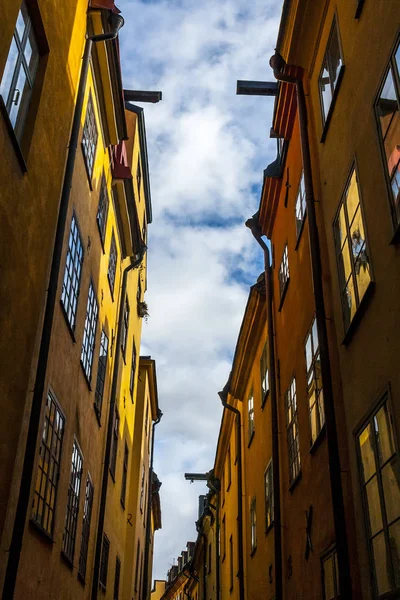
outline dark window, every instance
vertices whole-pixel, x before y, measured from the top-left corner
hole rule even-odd
[[[340,46],[338,30],[336,21],[334,21],[325,53],[322,67],[319,79],[319,84],[323,121],[325,123],[327,119],[338,81],[343,62]]]
[[[83,246],[75,216],[74,214],[72,217],[68,244],[68,248],[61,297],[61,301],[67,320],[73,332],[75,330],[77,305],[79,294],[83,257]]]
[[[124,507],[125,507],[126,490],[127,478],[128,469],[129,453],[128,448],[126,443],[125,442],[124,457],[122,476],[121,495],[121,502]]]
[[[267,396],[269,392],[269,380],[268,357],[268,343],[266,343],[263,349],[260,360],[260,367],[261,389],[261,402],[262,406],[263,406]]]
[[[325,422],[324,406],[321,371],[321,363],[316,319],[314,318],[311,329],[306,339],[305,346],[305,350],[307,374],[307,389],[309,405],[310,432],[311,436],[311,445],[315,442]]]
[[[99,414],[101,413],[104,389],[106,374],[107,360],[108,348],[108,338],[103,328],[101,338],[99,355],[97,377],[95,395],[95,402],[96,408]]]
[[[39,51],[32,24],[25,2],[23,0],[18,14],[16,26],[6,62],[4,71],[0,86],[0,92],[17,139],[21,139],[24,125],[30,103],[39,61]]]
[[[286,423],[289,464],[289,479],[291,484],[296,480],[300,472],[301,465],[300,460],[299,437],[298,423],[297,406],[296,381],[294,376],[285,394]]]
[[[280,265],[279,272],[279,278],[280,298],[283,299],[289,280],[289,276],[288,253],[288,248],[286,243],[285,245]]]
[[[300,235],[305,217],[306,213],[306,201],[305,192],[304,177],[304,173],[302,172],[298,191],[296,199],[295,209],[296,223],[296,234],[298,238]]]
[[[229,444],[227,455],[227,490],[229,490],[231,483],[231,448]]]
[[[322,570],[323,600],[336,600],[340,598],[339,585],[338,572],[337,553],[335,548],[327,554],[325,554],[321,560]]]
[[[76,441],[74,441],[72,454],[70,478],[68,493],[64,532],[63,537],[63,551],[67,558],[72,562],[74,554],[75,543],[77,522],[79,506],[79,501],[82,473],[82,466],[83,460],[82,455]]]
[[[396,49],[391,58],[389,63],[389,67],[383,84],[375,105],[375,111],[379,127],[380,135],[383,146],[386,170],[391,191],[391,201],[393,221],[395,226],[400,225],[400,148],[399,144],[400,132],[400,44],[398,44]]]
[[[103,173],[101,184],[99,201],[97,214],[96,218],[99,230],[102,243],[104,246],[105,239],[107,219],[109,203],[109,199],[108,195],[107,186],[104,174]]]
[[[85,580],[86,574],[87,560],[89,544],[91,516],[92,510],[94,489],[89,473],[86,482],[85,499],[83,516],[82,531],[81,545],[79,561],[79,574],[82,579]]]
[[[97,326],[98,310],[98,306],[92,281],[89,287],[87,306],[81,355],[81,363],[89,383],[91,379],[94,352],[95,341]]]
[[[114,591],[113,600],[118,600],[119,598],[119,591],[120,577],[121,563],[119,558],[117,555],[116,560],[115,572],[114,587]]]
[[[141,169],[140,156],[138,156],[137,169],[136,175],[137,179],[138,192],[139,196],[139,201],[140,199],[140,194],[141,176]]]
[[[130,311],[129,306],[128,299],[126,296],[125,301],[123,319],[122,333],[121,342],[121,347],[123,354],[123,355],[125,359],[126,351],[127,337],[128,333],[129,323],[129,315]]]
[[[266,470],[264,475],[265,489],[265,506],[266,526],[266,530],[268,530],[272,524],[274,519],[274,513],[273,490],[273,477],[272,462],[270,462]]]
[[[388,402],[388,397],[386,393],[382,402],[364,425],[357,437],[359,459],[369,542],[369,547],[373,568],[372,572],[376,594],[379,598],[389,592],[396,591],[396,598],[400,590],[400,489],[399,478],[400,456],[395,444],[394,421]]]
[[[107,580],[108,566],[109,554],[110,544],[109,540],[105,534],[103,534],[103,540],[101,556],[100,564],[99,581],[100,586],[105,590],[106,588]]]
[[[115,410],[114,422],[112,442],[110,461],[110,471],[113,478],[115,480],[116,465],[117,459],[118,444],[119,428],[119,415],[117,407]]]
[[[251,500],[250,507],[250,523],[251,545],[251,552],[253,552],[256,548],[257,544],[256,525],[256,499],[254,496]]]
[[[136,559],[135,572],[135,591],[138,591],[139,575],[140,554],[140,541],[138,538],[137,547]]]
[[[92,177],[98,134],[96,122],[92,97],[90,92],[88,101],[86,114],[83,132],[82,143],[83,152],[86,166],[89,177],[90,179]]]
[[[61,454],[65,423],[65,419],[61,412],[53,395],[49,391],[46,404],[42,436],[39,451],[39,459],[35,490],[34,494],[32,512],[32,519],[46,532],[52,536],[54,519],[54,515],[58,484]]]
[[[130,392],[133,399],[134,393],[134,385],[136,369],[136,350],[135,343],[133,340],[132,357],[131,367],[130,380]]]
[[[353,169],[340,204],[338,212],[334,222],[334,230],[341,297],[344,322],[346,331],[349,326],[371,280],[368,246],[366,242],[364,221],[361,209],[356,171]]]
[[[140,502],[140,510],[142,514],[144,510],[144,500],[145,480],[145,467],[143,464],[142,469],[141,489]]]
[[[230,569],[229,573],[230,589],[231,591],[233,589],[233,585],[234,579],[233,580],[234,574],[234,567],[233,546],[233,541],[232,534],[229,539],[229,551]]]
[[[221,544],[221,559],[224,560],[226,553],[226,520],[225,513],[222,519],[222,525]]]
[[[254,401],[253,392],[252,390],[248,398],[248,434],[249,442],[250,442],[255,430],[254,415]]]
[[[117,261],[117,256],[118,256],[115,238],[114,232],[113,230],[112,235],[110,250],[108,270],[108,279],[111,291],[113,294],[114,288],[116,271]]]

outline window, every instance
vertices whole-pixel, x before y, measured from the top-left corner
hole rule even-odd
[[[68,244],[68,248],[62,288],[61,301],[63,309],[71,330],[75,331],[77,305],[79,294],[83,257],[83,246],[76,219],[74,214],[72,217]]]
[[[128,467],[129,453],[128,448],[126,442],[125,444],[124,455],[123,470],[122,475],[121,496],[120,501],[124,508],[125,506],[126,488]]]
[[[89,473],[86,482],[86,486],[84,508],[83,516],[82,533],[78,573],[82,580],[85,581],[87,562],[88,550],[89,546],[90,530],[91,517],[94,491],[93,485]]]
[[[89,287],[87,306],[81,354],[81,363],[87,379],[90,383],[91,379],[95,341],[97,326],[98,310],[98,306],[92,281]]]
[[[118,446],[119,426],[119,413],[117,408],[115,408],[114,424],[113,431],[112,443],[110,461],[110,471],[113,479],[115,480],[116,465],[117,457]]]
[[[299,437],[297,407],[296,382],[294,376],[285,394],[286,423],[289,464],[289,480],[291,485],[296,480],[300,473],[301,464],[300,460]]]
[[[256,499],[257,498],[253,497],[250,504],[250,523],[251,545],[251,552],[253,553],[255,550],[257,545],[256,528]]]
[[[221,545],[221,558],[222,562],[225,558],[226,552],[226,520],[225,513],[222,519],[222,526]]]
[[[307,389],[309,405],[310,432],[311,434],[311,445],[315,442],[325,422],[321,369],[321,363],[316,319],[314,318],[311,329],[306,339],[305,348],[307,375]]]
[[[229,539],[229,547],[230,553],[229,551],[230,563],[230,570],[229,574],[230,578],[230,591],[232,591],[233,587],[234,580],[233,577],[234,567],[233,546],[233,541],[232,534]]]
[[[388,397],[386,393],[382,402],[364,425],[357,437],[357,442],[360,466],[362,488],[366,513],[367,528],[373,573],[375,591],[378,597],[390,591],[400,592],[400,494],[399,477],[400,457],[396,448],[393,424],[394,420],[388,402]]]
[[[265,491],[265,505],[266,527],[266,531],[270,528],[273,522],[274,518],[274,512],[273,489],[273,477],[272,462],[270,462],[266,470],[264,475]]]
[[[119,558],[117,555],[116,559],[115,574],[114,585],[114,589],[113,600],[118,600],[119,598],[119,591],[120,577],[121,563]]]
[[[337,554],[336,549],[332,550],[321,559],[322,567],[322,578],[323,596],[323,600],[336,600],[340,598],[339,585],[338,571]]]
[[[99,583],[103,590],[107,589],[106,588],[107,580],[108,565],[109,555],[110,543],[108,537],[103,533],[103,540],[101,558],[100,562]]]
[[[138,192],[139,196],[139,201],[140,199],[140,194],[141,176],[141,171],[140,156],[138,156],[137,169],[136,175],[137,179]]]
[[[65,420],[57,403],[53,395],[49,391],[46,404],[42,436],[39,451],[39,459],[35,490],[34,494],[32,512],[32,520],[39,525],[41,529],[51,536],[53,531],[54,515],[59,476],[61,454],[65,424]]]
[[[0,86],[0,94],[2,98],[17,139],[21,140],[23,129],[30,103],[39,61],[39,51],[32,24],[25,2],[23,0],[17,19],[16,26],[6,62],[4,71]]]
[[[296,223],[296,235],[298,239],[302,230],[303,224],[306,214],[306,201],[304,179],[304,173],[302,172],[298,191],[296,199],[295,209]]]
[[[103,328],[101,335],[100,347],[98,365],[98,366],[95,395],[95,407],[97,411],[98,415],[100,415],[102,406],[103,397],[106,374],[108,347],[109,340]]]
[[[231,448],[229,444],[227,455],[227,491],[229,490],[231,483]]]
[[[132,399],[133,399],[134,393],[134,385],[136,369],[136,350],[135,343],[133,340],[132,355],[131,369],[130,378],[130,391]]]
[[[144,498],[145,478],[145,467],[143,464],[142,469],[141,489],[140,502],[140,509],[141,513],[143,513],[144,507]]]
[[[334,223],[334,231],[342,306],[345,329],[347,330],[364,295],[371,280],[369,256],[365,233],[364,221],[361,209],[356,170],[353,168],[339,207]]]
[[[98,135],[92,96],[90,92],[88,101],[83,133],[82,146],[86,167],[90,180],[92,176]]]
[[[83,459],[80,450],[76,441],[74,441],[72,454],[70,478],[68,492],[67,504],[63,540],[63,554],[72,562],[74,554],[77,521],[79,506],[79,501],[82,473],[82,469]]]
[[[254,419],[254,402],[253,391],[251,391],[251,392],[248,399],[248,430],[249,444],[251,440],[255,430]]]
[[[266,342],[263,349],[260,360],[260,366],[261,388],[261,402],[262,406],[263,406],[268,395],[269,391],[269,380],[268,357],[268,342]]]
[[[108,213],[109,201],[106,182],[104,172],[103,174],[101,184],[99,202],[96,220],[98,225],[101,241],[103,246],[104,246],[106,230],[107,218]]]
[[[281,303],[282,303],[284,298],[289,280],[289,276],[288,253],[288,248],[286,242],[284,249],[280,265],[279,272],[279,284]]]
[[[123,319],[122,332],[121,343],[121,347],[123,354],[125,360],[126,351],[126,347],[128,331],[129,323],[129,313],[130,311],[129,306],[128,299],[126,296],[125,301]]]
[[[322,66],[321,72],[319,78],[319,86],[323,121],[324,125],[327,122],[334,95],[337,88],[342,71],[343,65],[342,53],[341,52],[337,24],[335,19],[332,27]]]
[[[112,295],[114,291],[115,280],[118,252],[117,251],[115,237],[113,230],[112,235],[109,258],[108,271],[107,275]]]
[[[396,227],[400,224],[400,149],[399,145],[400,129],[400,43],[398,43],[389,63],[389,67],[383,84],[377,100],[375,104],[375,111],[384,153],[386,172],[391,190],[390,194],[393,222]]]

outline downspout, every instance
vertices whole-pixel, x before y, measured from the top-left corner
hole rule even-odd
[[[335,534],[338,560],[339,582],[341,595],[348,600],[352,599],[352,590],[346,526],[340,460],[334,402],[333,388],[330,362],[322,277],[322,268],[319,237],[316,216],[310,150],[307,123],[307,110],[302,78],[287,75],[282,72],[286,63],[277,51],[269,61],[276,79],[296,86],[304,177],[307,215],[308,215],[310,248],[317,328],[319,341],[321,361],[321,372],[323,385],[326,432],[327,436],[329,469]]]
[[[232,412],[236,415],[236,431],[238,455],[237,457],[238,471],[238,496],[237,500],[238,504],[238,555],[239,577],[239,596],[240,600],[244,600],[245,598],[244,580],[243,533],[243,516],[242,497],[243,493],[242,488],[242,457],[241,434],[241,415],[239,410],[227,403],[227,397],[230,380],[229,380],[225,387],[219,394],[222,404],[226,409]]]
[[[106,446],[104,459],[100,503],[98,517],[97,533],[95,553],[95,557],[91,596],[92,600],[96,600],[98,592],[100,563],[104,525],[108,483],[108,475],[111,451],[112,436],[114,423],[114,419],[118,380],[121,351],[121,343],[124,313],[124,308],[127,284],[128,275],[131,270],[138,268],[142,261],[147,247],[143,244],[138,255],[135,259],[131,258],[131,263],[125,268],[123,272],[121,292],[118,314],[118,320],[115,355],[108,415],[106,441]]]
[[[84,97],[92,47],[94,43],[103,42],[116,38],[124,22],[121,16],[110,13],[113,28],[111,32],[86,38],[81,70],[71,131],[55,236],[54,246],[42,330],[34,388],[19,493],[2,595],[2,600],[11,600],[14,596],[16,582],[29,503],[37,441],[41,419],[41,411],[46,379],[46,375],[56,301],[67,215],[79,135]]]
[[[149,473],[148,494],[148,502],[146,520],[146,538],[144,556],[144,569],[142,593],[142,599],[147,600],[148,589],[149,555],[151,532],[151,516],[152,498],[153,494],[152,489],[153,461],[154,463],[154,447],[155,427],[160,421],[163,415],[162,411],[158,408],[157,417],[152,426],[151,456]]]
[[[273,495],[274,505],[274,551],[275,573],[275,594],[277,600],[282,600],[283,595],[282,562],[281,508],[280,495],[279,443],[278,416],[276,382],[276,371],[272,301],[273,297],[272,288],[272,280],[269,248],[262,238],[262,233],[256,215],[246,221],[246,226],[249,227],[254,237],[263,250],[264,258],[266,293],[267,315],[268,348],[270,375],[271,424],[272,442]]]

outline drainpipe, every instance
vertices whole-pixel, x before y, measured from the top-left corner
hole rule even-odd
[[[223,407],[232,412],[236,415],[236,431],[238,455],[237,459],[238,469],[238,552],[239,580],[239,596],[240,600],[245,600],[244,577],[244,561],[243,554],[244,550],[243,545],[243,529],[242,484],[242,458],[241,435],[241,415],[239,410],[227,403],[227,397],[229,388],[230,378],[222,391],[218,393],[220,397]]]
[[[92,46],[94,43],[103,42],[116,38],[119,30],[124,24],[122,16],[110,12],[110,23],[113,28],[111,32],[86,38],[75,108],[70,136],[66,166],[62,190],[52,259],[38,359],[27,437],[18,499],[2,595],[2,600],[11,600],[14,596],[16,582],[29,503],[37,441],[41,420],[41,411],[46,379],[46,375],[53,321],[56,302],[67,215],[79,135],[84,96]]]
[[[162,411],[159,408],[157,412],[157,417],[152,426],[151,456],[149,473],[148,494],[148,502],[146,520],[146,538],[144,556],[144,571],[142,589],[142,599],[147,600],[148,588],[149,556],[151,533],[151,514],[152,498],[153,494],[152,489],[153,461],[154,463],[154,447],[155,427],[160,421],[163,415]]]
[[[258,221],[258,216],[257,214],[246,221],[246,226],[249,227],[254,237],[263,250],[264,256],[265,279],[266,289],[267,317],[268,347],[270,374],[271,425],[272,432],[272,457],[273,479],[274,521],[274,551],[275,573],[275,594],[277,600],[282,600],[283,595],[282,562],[281,510],[280,497],[279,443],[278,418],[276,380],[276,372],[273,317],[272,304],[273,295],[272,284],[272,279],[269,248],[262,238],[262,233]]]
[[[121,292],[118,315],[118,320],[115,355],[107,424],[106,445],[103,467],[102,481],[100,503],[98,515],[97,535],[95,553],[95,557],[91,596],[92,600],[96,600],[97,598],[99,583],[99,573],[103,534],[108,484],[108,475],[110,460],[115,409],[121,350],[121,342],[123,326],[124,308],[127,284],[128,275],[131,270],[138,268],[142,261],[146,250],[146,245],[142,244],[140,251],[136,258],[131,257],[131,264],[126,267],[123,272]]]
[[[341,595],[348,600],[352,599],[352,590],[346,526],[340,460],[334,402],[334,398],[330,362],[323,288],[320,246],[315,207],[310,150],[307,125],[307,110],[302,78],[287,75],[282,72],[286,64],[281,55],[277,52],[269,61],[276,79],[296,86],[304,177],[307,215],[308,215],[310,248],[315,304],[316,318],[321,360],[321,371],[324,395],[324,402],[330,481],[338,562],[339,580]]]

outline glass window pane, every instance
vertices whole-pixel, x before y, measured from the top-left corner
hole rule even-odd
[[[28,66],[31,77],[34,79],[36,72],[39,60],[39,54],[36,42],[34,35],[33,30],[31,30],[28,37],[24,51],[24,56]]]
[[[353,257],[356,258],[365,244],[365,234],[363,220],[360,206],[358,206],[358,209],[353,219],[353,221],[350,227],[351,240],[352,250]]]
[[[393,116],[396,111],[398,111],[398,107],[396,97],[394,81],[391,68],[390,67],[383,88],[377,103],[377,113],[381,127],[382,135],[384,139],[387,132]]]
[[[381,465],[387,461],[395,452],[395,447],[390,413],[388,409],[387,403],[385,403],[374,417],[374,426],[378,449],[379,459]]]
[[[337,81],[342,62],[339,44],[338,30],[336,24],[335,24],[330,41],[329,45],[328,54],[328,58],[330,70],[331,80],[333,88],[335,88]]]
[[[400,76],[400,43],[395,54],[395,59],[398,73]]]
[[[392,523],[396,519],[400,516],[400,466],[398,458],[395,456],[382,470],[382,482],[386,509],[386,513],[388,524]]]
[[[24,104],[26,104],[26,98],[24,98],[24,94],[28,94],[29,88],[27,81],[25,70],[23,67],[21,67],[19,73],[15,88],[11,106],[9,114],[10,120],[15,129],[17,119],[22,106],[22,102],[24,99]]]
[[[324,119],[326,119],[332,99],[332,93],[330,77],[327,60],[325,58],[323,69],[319,80],[322,98],[323,103],[323,107]]]
[[[18,35],[20,40],[22,41],[24,35],[25,29],[26,28],[29,21],[29,17],[28,16],[26,7],[24,2],[23,2],[17,18],[16,29],[16,31]]]
[[[364,478],[364,481],[368,481],[375,472],[376,471],[374,454],[373,445],[373,441],[370,423],[362,432],[359,437],[359,445],[361,456],[361,460]]]
[[[349,224],[351,229],[351,224],[355,213],[359,205],[359,195],[357,181],[356,172],[354,169],[347,189],[346,196],[346,203],[348,219]]]
[[[357,286],[358,293],[360,302],[371,280],[371,275],[370,271],[369,258],[365,243],[355,261],[354,266],[355,270]]]
[[[395,588],[400,587],[400,520],[397,520],[395,524],[389,527],[389,544],[391,555],[392,561],[395,580]]]
[[[385,541],[383,532],[373,539],[372,543],[373,545],[373,551],[377,585],[378,590],[378,594],[383,594],[391,589],[390,580],[389,566]]]
[[[354,285],[353,277],[351,275],[343,292],[343,311],[344,315],[345,327],[349,325],[355,314],[357,305],[355,296]]]
[[[324,600],[331,600],[335,598],[334,579],[334,567],[333,554],[324,561],[323,565],[324,587]]]
[[[309,370],[312,362],[312,349],[311,334],[308,335],[306,342],[306,361],[307,371]]]
[[[376,475],[366,484],[366,492],[368,504],[369,515],[371,534],[372,536],[378,532],[383,528],[382,516],[381,511],[381,505],[379,495],[377,478]]]
[[[7,104],[8,98],[9,97],[12,80],[16,67],[18,56],[18,52],[17,45],[13,36],[5,67],[0,86],[0,93],[3,98],[5,104]]]

